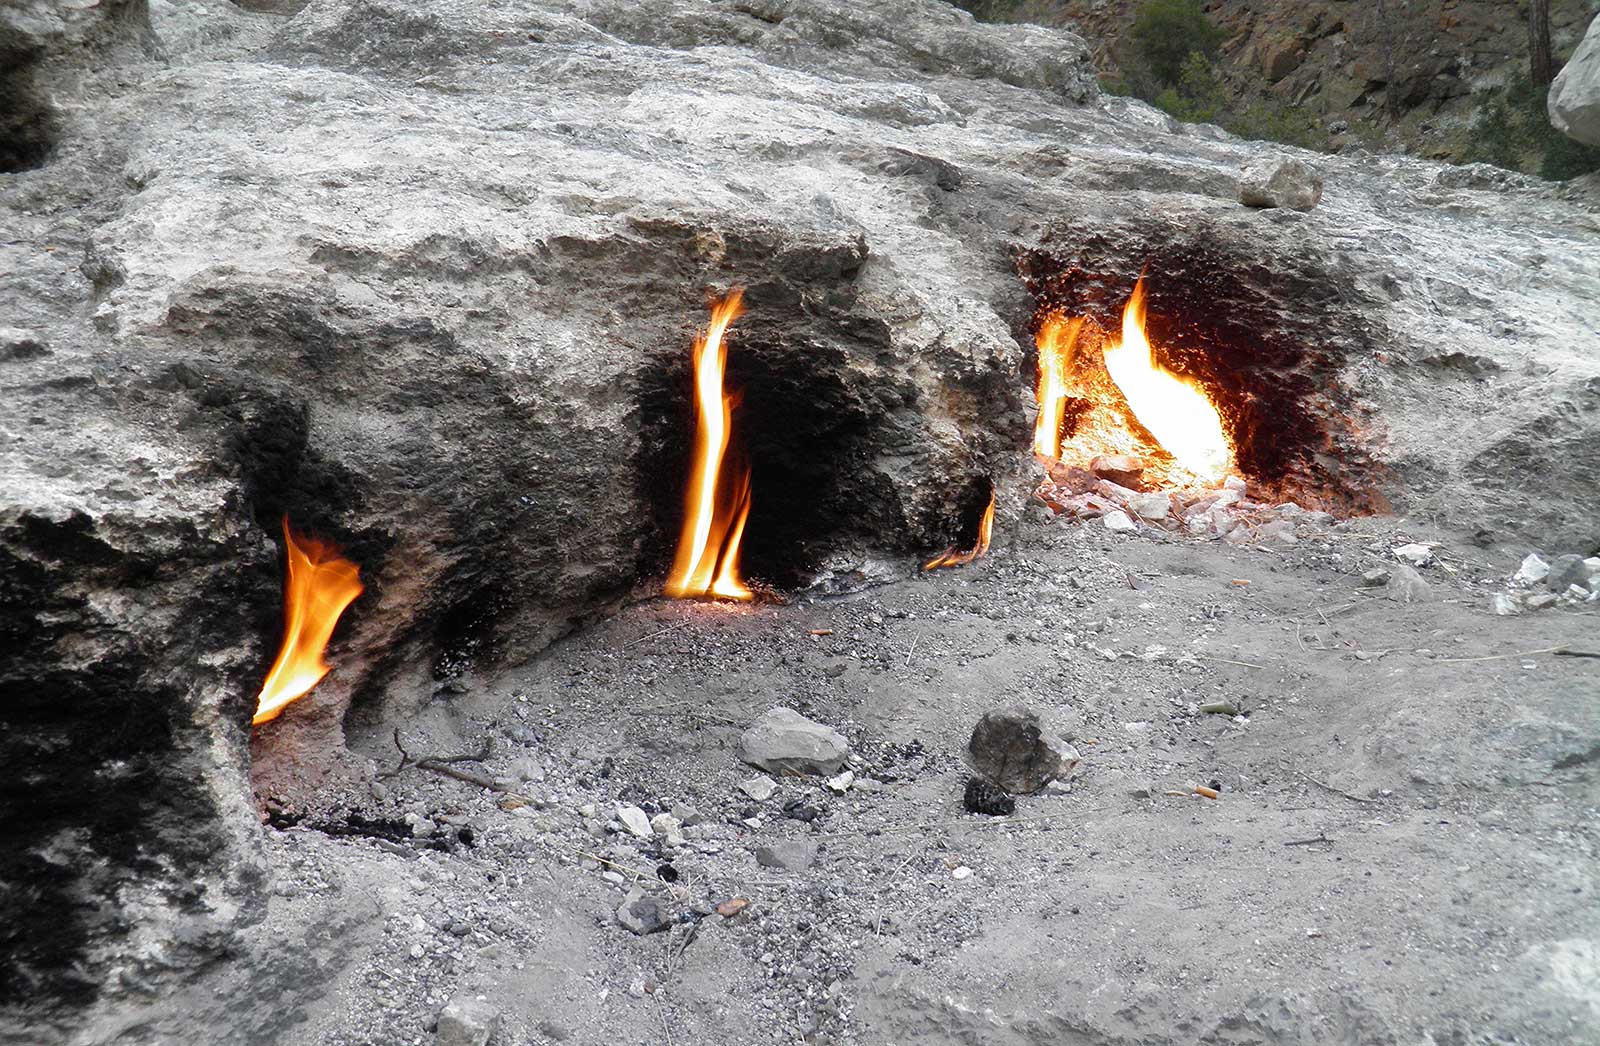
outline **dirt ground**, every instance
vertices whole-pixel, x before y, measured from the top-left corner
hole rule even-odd
[[[1600,649],[1595,604],[1497,618],[1488,606],[1524,553],[1378,518],[1306,528],[1292,547],[1235,546],[1151,532],[1129,535],[1033,515],[1001,525],[992,554],[967,568],[916,575],[914,563],[893,564],[899,580],[840,596],[730,606],[646,600],[576,632],[528,664],[466,693],[441,695],[403,735],[411,754],[471,752],[491,738],[489,760],[458,766],[504,779],[534,802],[510,811],[504,795],[413,768],[382,780],[355,804],[363,817],[405,819],[430,837],[387,841],[297,828],[268,832],[274,902],[248,957],[218,970],[186,1007],[227,1041],[338,1044],[433,1043],[437,1013],[451,996],[478,996],[499,1016],[494,1044],[977,1043],[1600,1043],[1600,788],[1600,661],[1531,650]],[[1019,799],[1015,816],[991,818],[962,811],[963,742],[983,710],[1021,702],[1047,713],[1084,756],[1069,787]],[[866,785],[835,796],[814,779],[788,779],[762,804],[735,787],[756,774],[733,754],[743,727],[774,705],[787,705],[846,734]],[[1358,581],[1405,540],[1438,541],[1428,602],[1401,603]],[[692,805],[704,818],[671,853],[610,826],[617,801],[655,811]],[[678,923],[645,937],[619,926],[614,915],[634,877],[663,891]],[[792,872],[757,865],[756,846],[796,838],[819,844],[815,866]],[[350,743],[384,773],[399,761],[390,737],[375,731]],[[731,919],[709,907],[738,896],[751,903]],[[1235,703],[1239,717],[1197,711],[1216,699]],[[1193,796],[1193,784],[1217,786],[1220,799]],[[669,887],[654,871],[667,862],[679,876]]]

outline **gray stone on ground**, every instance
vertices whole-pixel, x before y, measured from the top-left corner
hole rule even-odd
[[[778,787],[776,782],[769,776],[763,774],[744,781],[738,787],[740,791],[750,798],[758,802],[762,802],[772,797]]]
[[[781,870],[798,871],[808,868],[815,862],[817,851],[816,844],[802,841],[784,841],[765,844],[758,847],[755,854],[758,863],[763,867]]]
[[[791,772],[831,775],[838,772],[849,753],[848,742],[837,731],[808,719],[791,709],[780,707],[765,712],[740,738],[738,756],[745,762],[774,773]]]
[[[1044,728],[1037,713],[1024,707],[1012,707],[986,712],[973,729],[967,751],[969,763],[980,776],[1014,794],[1026,794],[1039,791],[1051,781],[1068,773],[1076,766],[1079,757],[1076,749],[1062,738]]]
[[[1549,575],[1550,565],[1536,553],[1530,553],[1521,563],[1515,575],[1516,580],[1527,582],[1539,582]]]
[[[1547,99],[1548,113],[1553,126],[1568,137],[1587,145],[1600,146],[1600,15],[1590,23],[1586,34],[1551,86]]]
[[[654,833],[649,818],[640,807],[629,805],[619,805],[616,811],[616,816],[619,822],[633,835],[642,839],[650,839]]]
[[[1566,554],[1557,557],[1552,561],[1545,582],[1550,591],[1564,593],[1573,584],[1588,590],[1589,573],[1584,561],[1584,557],[1576,554]]]
[[[1269,158],[1253,163],[1245,169],[1240,181],[1238,199],[1243,205],[1256,208],[1286,208],[1308,212],[1320,202],[1323,189],[1323,179],[1316,169],[1298,159],[1279,160]]]
[[[499,1014],[486,998],[464,993],[453,997],[441,1011],[437,1019],[436,1046],[486,1046],[496,1030]]]
[[[1385,588],[1385,596],[1394,601],[1406,603],[1429,602],[1432,598],[1431,587],[1415,569],[1404,564],[1396,563]]]
[[[1106,529],[1113,532],[1130,532],[1137,529],[1136,525],[1123,510],[1114,510],[1105,514],[1102,518],[1103,523]]]
[[[1165,494],[1154,493],[1137,495],[1127,500],[1127,505],[1131,511],[1147,521],[1158,521],[1167,519],[1171,511],[1171,498]]]
[[[1556,604],[1560,599],[1559,595],[1549,592],[1543,592],[1530,596],[1526,601],[1525,606],[1531,610],[1539,610],[1546,609]]]
[[[1361,587],[1381,587],[1387,584],[1392,574],[1387,568],[1378,567],[1367,570],[1363,573],[1361,579]]]
[[[638,935],[648,935],[665,929],[672,923],[672,914],[661,895],[652,892],[648,893],[636,885],[627,895],[616,913],[618,923]]]

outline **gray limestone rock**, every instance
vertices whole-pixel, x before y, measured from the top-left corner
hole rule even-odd
[[[498,1012],[488,999],[464,992],[452,998],[438,1014],[435,1046],[487,1046],[497,1027],[499,1018]]]
[[[762,714],[739,739],[738,756],[745,762],[774,773],[791,772],[832,775],[839,770],[849,753],[848,743],[844,737],[829,727],[814,722],[788,708],[779,707]]]
[[[635,885],[629,892],[616,913],[617,922],[637,935],[647,935],[665,930],[672,923],[672,911],[661,894],[648,892]]]
[[[1070,772],[1077,764],[1079,757],[1075,748],[1057,735],[1043,728],[1038,714],[1030,709],[1014,707],[986,712],[973,729],[967,748],[968,762],[978,774],[1011,793],[1026,794],[1038,791],[1054,780]]]
[[[1323,177],[1315,168],[1301,160],[1289,159],[1278,160],[1270,158],[1250,164],[1245,170],[1240,180],[1238,200],[1242,205],[1254,208],[1286,208],[1302,211],[1312,210],[1321,200],[1323,188]]]
[[[1596,16],[1576,49],[1551,86],[1547,101],[1549,117],[1554,128],[1576,141],[1593,146],[1600,146],[1600,16]]]
[[[1576,585],[1587,590],[1589,583],[1589,573],[1585,563],[1585,557],[1575,554],[1565,554],[1556,557],[1550,564],[1550,569],[1544,580],[1547,587],[1552,592],[1565,593],[1570,586]]]
[[[1398,562],[1391,569],[1391,575],[1385,586],[1385,594],[1390,600],[1407,603],[1428,602],[1434,598],[1429,584],[1416,569]]]
[[[817,845],[799,840],[764,844],[758,847],[755,853],[757,861],[762,867],[791,871],[799,871],[810,867],[815,861],[817,853]]]

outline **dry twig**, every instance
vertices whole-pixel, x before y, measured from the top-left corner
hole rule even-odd
[[[1297,771],[1297,773],[1311,783],[1329,792],[1359,803],[1370,804],[1378,801],[1370,797],[1361,796],[1348,792],[1326,783],[1302,771]]]

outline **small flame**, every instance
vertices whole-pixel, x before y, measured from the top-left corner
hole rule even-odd
[[[1059,458],[1061,451],[1061,429],[1067,392],[1067,369],[1084,323],[1084,317],[1066,318],[1058,313],[1052,313],[1045,318],[1036,338],[1038,354],[1038,374],[1037,397],[1039,407],[1033,447],[1036,454],[1053,459]]]
[[[923,564],[923,571],[947,567],[961,566],[976,560],[986,553],[990,545],[995,505],[995,495],[991,489],[989,500],[979,524],[977,539],[972,549],[962,552],[953,546]]]
[[[1104,349],[1105,368],[1139,421],[1180,465],[1204,480],[1221,480],[1228,471],[1233,457],[1217,409],[1196,385],[1157,366],[1145,332],[1145,301],[1142,275],[1135,287],[1123,314],[1121,343]]]
[[[335,624],[348,605],[364,591],[357,565],[339,555],[339,549],[312,537],[293,533],[286,515],[283,522],[287,563],[287,574],[284,589],[285,628],[282,646],[261,690],[252,724],[261,724],[276,718],[288,704],[308,693],[332,669],[323,656]]]
[[[727,326],[742,313],[742,289],[736,288],[712,307],[710,327],[696,339],[693,351],[695,382],[696,425],[684,522],[672,570],[664,588],[674,598],[709,596],[747,601],[754,597],[740,576],[739,548],[750,505],[750,477],[747,464],[727,455],[731,433],[731,417],[736,398],[723,392],[726,352],[723,340]]]

